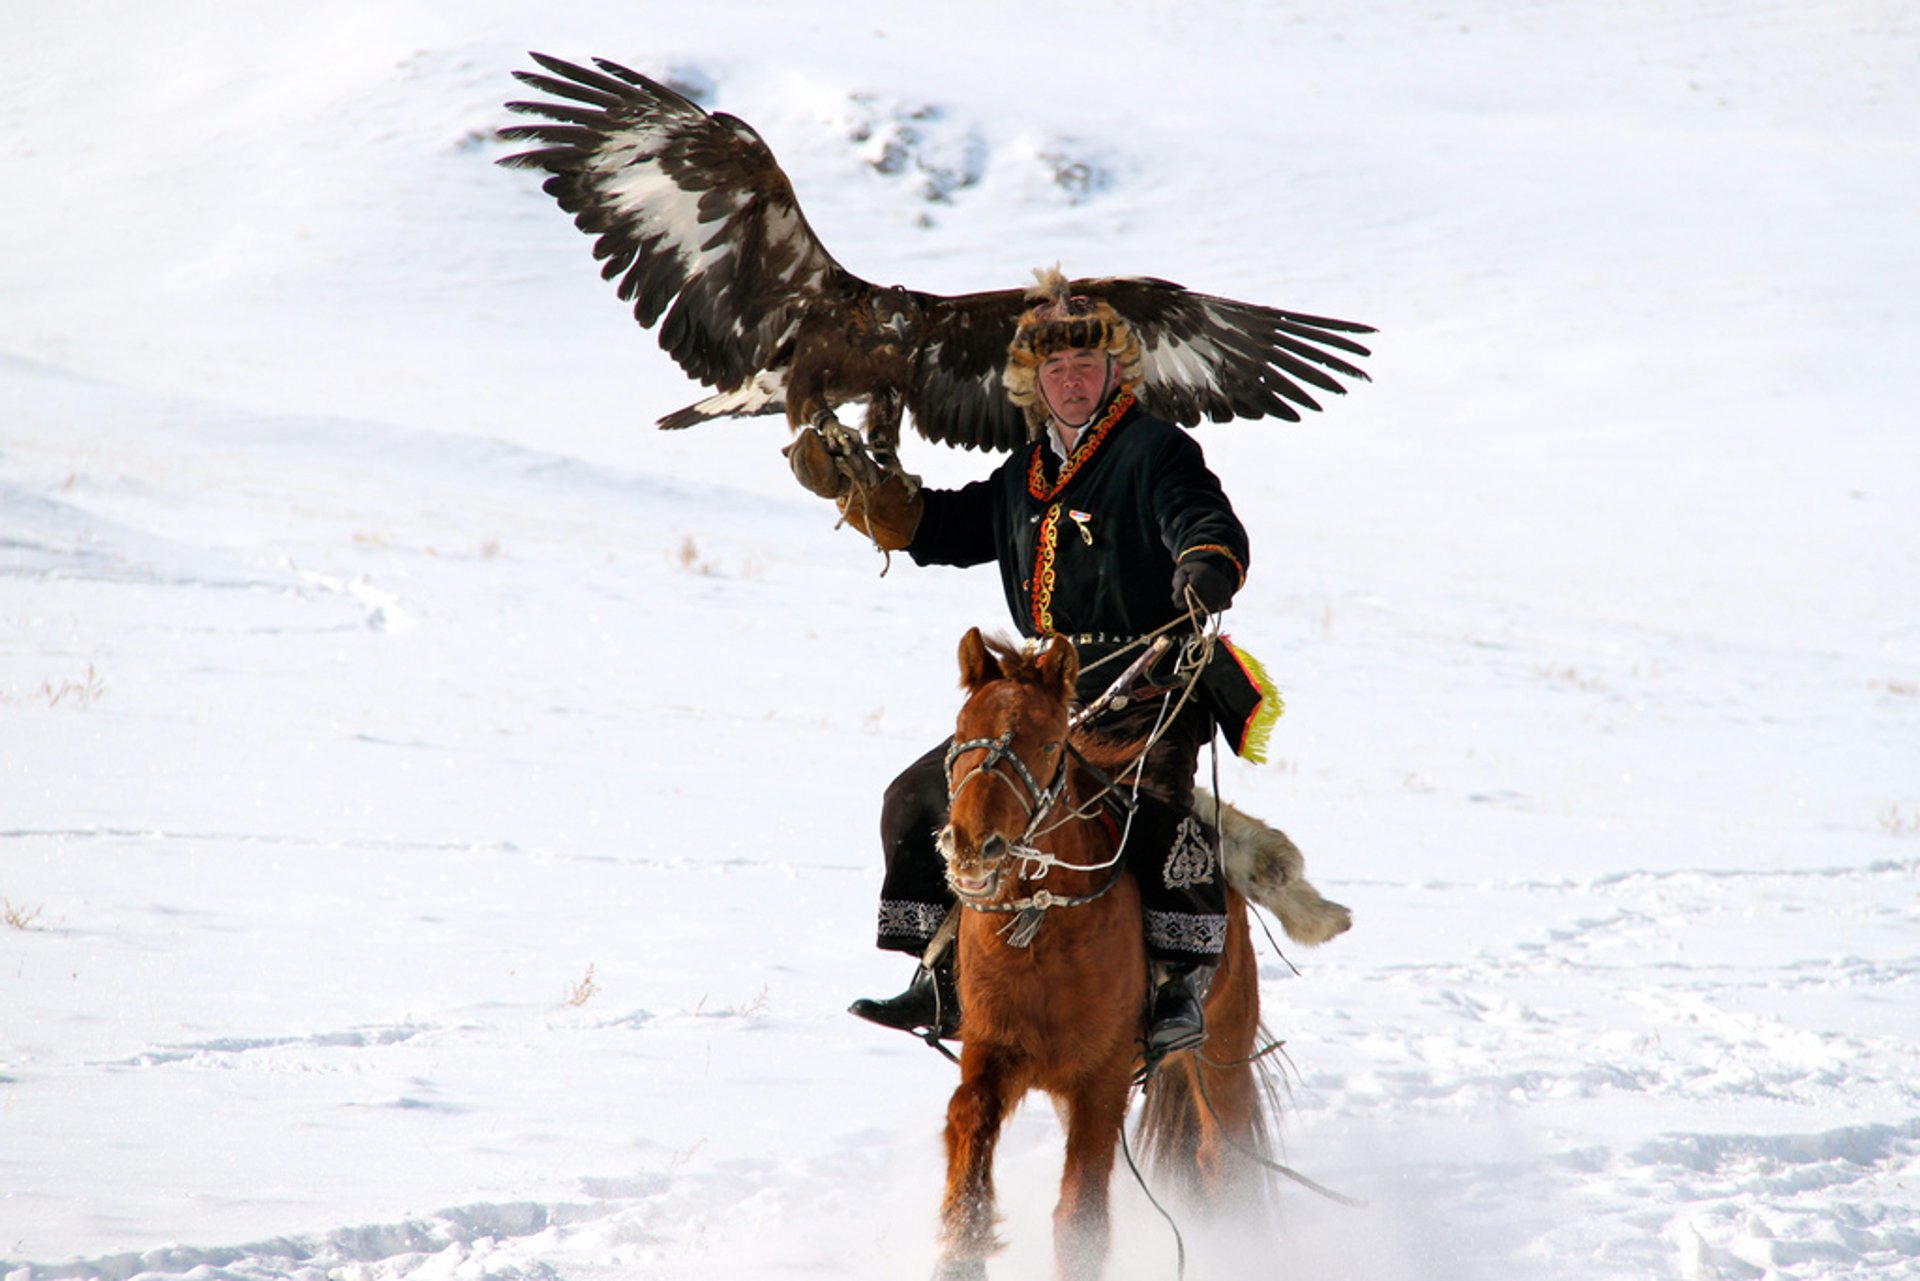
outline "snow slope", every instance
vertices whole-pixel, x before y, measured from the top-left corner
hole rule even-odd
[[[1920,532],[1918,394],[1920,23],[1896,5],[1152,5],[817,7],[398,2],[277,9],[190,2],[42,6],[9,15],[0,88],[0,742],[0,1275],[49,1278],[881,1277],[930,1267],[947,1064],[842,1012],[905,976],[869,946],[879,788],[951,723],[954,640],[1004,616],[993,576],[880,565],[787,478],[771,421],[662,437],[648,424],[697,394],[597,279],[584,241],[491,140],[526,49],[612,57],[701,86],[769,137],[830,249],[865,277],[953,291],[1016,284],[1034,265],[1161,274],[1205,289],[1378,324],[1375,378],[1311,423],[1207,426],[1201,438],[1254,534],[1255,574],[1228,621],[1289,695],[1269,766],[1221,763],[1228,797],[1286,826],[1357,928],[1324,950],[1263,958],[1264,1000],[1290,1051],[1287,1159],[1367,1207],[1285,1193],[1281,1242],[1197,1241],[1192,1276],[1920,1278]],[[1010,1276],[1043,1272],[1059,1137],[1044,1106],[1022,1113],[1002,1157]],[[1121,1187],[1119,1281],[1172,1276],[1173,1239],[1136,1189]],[[921,445],[908,460],[938,482],[979,474],[985,460]]]

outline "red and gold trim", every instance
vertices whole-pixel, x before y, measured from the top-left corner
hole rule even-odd
[[[1237,589],[1245,586],[1246,578],[1246,569],[1240,560],[1228,546],[1216,544],[1195,545],[1182,551],[1176,559],[1176,564],[1195,554],[1206,553],[1216,554],[1225,558],[1234,566],[1238,579]]]
[[[1253,763],[1265,763],[1273,727],[1285,710],[1284,700],[1263,664],[1251,654],[1233,644],[1229,638],[1221,636],[1220,643],[1239,668],[1244,678],[1257,692],[1257,703],[1239,728],[1237,740],[1231,745],[1236,754]],[[1223,726],[1230,733],[1234,732],[1231,726]]]
[[[1049,504],[1039,520],[1030,585],[1030,620],[1037,635],[1046,636],[1055,632],[1050,606],[1057,580],[1058,541],[1063,508],[1056,498],[1094,455],[1134,403],[1133,391],[1122,389],[1099,420],[1085,430],[1077,447],[1062,465],[1059,474],[1051,483],[1047,482],[1042,457],[1047,445],[1040,443],[1034,448],[1028,474],[1028,492],[1035,499]]]
[[[1050,610],[1052,597],[1057,579],[1057,555],[1061,505],[1057,502],[1050,505],[1043,514],[1038,527],[1033,570],[1030,582],[1030,610],[1036,636],[1050,636],[1055,630]]]
[[[1029,467],[1028,486],[1030,496],[1039,501],[1050,501],[1059,495],[1078,472],[1093,456],[1107,437],[1134,403],[1133,391],[1123,389],[1114,399],[1103,416],[1085,430],[1079,443],[1062,465],[1059,474],[1051,484],[1047,483],[1042,459],[1047,447],[1043,442],[1034,449]]]

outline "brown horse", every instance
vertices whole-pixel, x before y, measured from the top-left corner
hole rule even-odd
[[[1079,667],[1074,649],[1062,638],[1035,655],[987,642],[975,628],[962,640],[959,656],[966,697],[949,757],[950,822],[940,835],[950,882],[962,905],[957,933],[963,1077],[949,1104],[942,1260],[935,1278],[985,1278],[984,1259],[998,1248],[991,1166],[1000,1126],[1030,1089],[1050,1094],[1066,1130],[1065,1170],[1054,1218],[1057,1274],[1078,1281],[1099,1277],[1109,1248],[1109,1187],[1133,1081],[1141,1065],[1149,976],[1138,891],[1117,860],[1119,827],[1102,809],[1103,776],[1122,764],[1070,730],[1069,709]],[[1266,1150],[1262,1087],[1253,1059],[1258,1031],[1258,990],[1245,899],[1230,893],[1228,943],[1206,1003],[1209,1038],[1199,1051],[1170,1055],[1150,1080],[1139,1135],[1153,1156],[1154,1173],[1215,1198],[1256,1169]]]

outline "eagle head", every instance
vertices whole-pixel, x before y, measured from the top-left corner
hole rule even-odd
[[[871,295],[868,306],[875,338],[890,345],[908,346],[917,341],[922,309],[918,300],[912,292],[898,285],[877,290]]]

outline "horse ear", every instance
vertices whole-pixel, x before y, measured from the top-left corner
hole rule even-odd
[[[1056,684],[1063,699],[1071,700],[1074,694],[1079,672],[1077,651],[1070,640],[1056,634],[1040,661],[1040,671],[1049,683]]]
[[[979,627],[973,627],[968,630],[961,640],[958,653],[962,686],[970,691],[975,691],[999,676],[997,664],[993,661]]]

